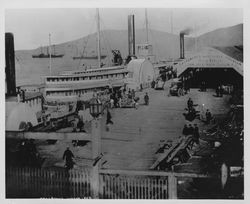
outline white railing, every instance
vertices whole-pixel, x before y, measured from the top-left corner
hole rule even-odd
[[[99,186],[97,189],[93,187],[93,174],[91,169],[86,169],[65,171],[64,169],[44,169],[21,167],[6,167],[6,197],[9,198],[56,198],[93,198],[93,194],[97,194],[99,199],[177,199],[177,178],[208,178],[208,175],[185,173],[160,172],[158,171],[140,171],[118,170],[99,170]]]

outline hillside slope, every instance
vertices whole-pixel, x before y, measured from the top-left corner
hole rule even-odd
[[[219,29],[209,32],[197,37],[196,43],[198,48],[206,46],[224,46],[243,45],[243,24],[239,24],[231,27],[223,28]],[[179,57],[179,36],[171,34],[166,32],[153,30],[149,30],[149,41],[153,46],[154,54],[160,59],[172,57],[177,58]],[[96,34],[94,33],[79,39],[68,42],[63,43],[55,46],[56,52],[58,54],[65,54],[65,58],[79,55],[84,52],[85,55],[96,55]],[[121,52],[123,57],[127,57],[128,49],[127,30],[105,30],[101,32],[101,45],[102,53],[111,57],[111,49],[119,49]],[[195,38],[185,36],[185,51],[193,51],[195,46]],[[38,54],[41,52],[41,48],[38,48],[34,50],[21,50],[17,51],[17,55],[20,56],[31,57],[32,54]],[[144,43],[146,38],[145,30],[136,30],[136,44]],[[46,52],[47,46],[42,49]]]

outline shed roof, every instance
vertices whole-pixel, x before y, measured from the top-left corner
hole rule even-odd
[[[174,66],[176,67],[178,76],[180,76],[186,69],[191,67],[196,68],[224,68],[229,67],[227,68],[232,68],[241,75],[243,76],[243,64],[242,62],[235,59],[235,57],[233,58],[229,55],[226,54],[220,50],[215,48],[209,47],[205,47],[197,53],[195,53],[191,55],[187,58],[180,62],[176,65]],[[220,48],[225,51],[227,49],[225,49]],[[231,49],[231,54],[233,53]]]
[[[243,46],[232,46],[230,47],[214,47],[214,48],[235,59],[241,62],[243,62]]]

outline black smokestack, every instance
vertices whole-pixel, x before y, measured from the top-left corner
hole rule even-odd
[[[128,50],[129,56],[135,55],[135,28],[134,19],[134,15],[129,15],[128,18]]]
[[[5,69],[6,79],[7,96],[16,96],[16,86],[15,67],[15,60],[14,41],[14,37],[12,33],[5,33],[5,61],[6,65]]]
[[[185,58],[184,53],[184,48],[185,50],[184,43],[184,33],[180,33],[180,59],[184,59]]]
[[[184,35],[188,35],[192,32],[192,28],[187,28],[183,30],[180,32],[180,59],[184,59],[185,57],[185,53],[184,55],[185,51],[185,46],[184,39]]]
[[[192,31],[192,28],[187,28],[183,30],[179,33],[185,35],[189,35]]]

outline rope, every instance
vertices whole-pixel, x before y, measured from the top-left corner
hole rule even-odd
[[[108,55],[109,51],[111,54],[112,50],[110,46],[109,45],[109,41],[108,43],[107,37],[106,39],[104,35],[103,34],[103,39],[106,46],[107,44],[109,47],[109,49],[105,46],[103,47],[105,48],[107,52],[107,56],[109,64],[111,65],[112,63],[112,58],[111,60],[109,53]]]
[[[102,36],[105,43],[106,40],[107,48],[105,45],[105,49],[108,51],[106,52],[110,52],[111,54],[112,50],[112,49],[109,42],[107,38],[105,38],[104,33]],[[103,21],[101,19],[101,22],[103,25],[104,30],[108,30],[107,29]],[[107,54],[108,60],[110,63],[111,65],[112,62],[110,58],[109,54]]]
[[[158,43],[157,45],[157,41],[153,41],[156,46],[156,49],[158,53],[156,56],[158,56],[159,52],[160,54]],[[150,34],[152,35],[152,39],[155,39],[152,31],[150,29]]]
[[[148,29],[152,37],[152,39],[155,39],[153,33],[149,28],[151,27],[151,25],[149,21],[150,20],[147,21],[148,25]],[[159,47],[156,41],[154,41],[152,42],[156,45],[156,49],[159,55],[160,51],[159,53]],[[147,36],[146,31],[147,33],[146,28],[146,17],[143,24],[143,27],[145,27],[145,32],[146,30],[145,35],[145,40],[146,38],[146,34]],[[148,42],[150,45],[150,41],[149,43],[150,40],[148,38]],[[157,54],[156,56],[158,56]]]
[[[22,65],[21,64],[20,59],[18,59],[18,58],[15,54],[15,58],[18,63],[20,67],[19,71],[20,70],[22,69]]]
[[[84,43],[82,44],[86,46],[83,46],[83,50],[80,54],[80,57],[82,56],[83,56],[84,53],[86,49],[89,39],[91,35],[90,33],[87,37],[86,41],[82,42]],[[82,59],[80,58],[79,61],[77,68],[78,66],[78,70],[80,68]],[[90,30],[90,32],[91,34],[93,29],[94,23],[92,23],[92,25],[92,26]],[[93,22],[95,21],[94,19]]]

